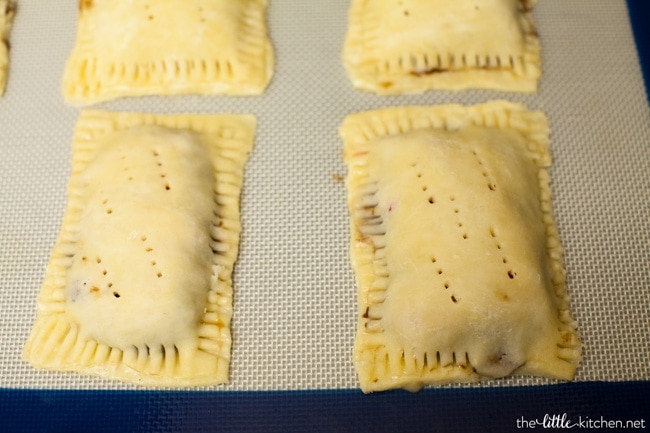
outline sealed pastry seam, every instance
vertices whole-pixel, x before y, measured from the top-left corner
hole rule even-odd
[[[256,125],[255,118],[247,115],[157,115],[133,113],[112,113],[90,110],[81,113],[74,135],[72,171],[68,186],[68,201],[60,233],[51,254],[37,302],[38,315],[24,350],[24,359],[39,368],[76,372],[150,386],[186,386],[213,385],[227,382],[231,345],[230,323],[232,315],[233,269],[238,253],[240,231],[239,200],[243,179],[243,169],[252,148]]]
[[[84,105],[122,97],[146,95],[206,94],[257,95],[264,91],[273,75],[274,53],[267,31],[266,18],[267,0],[217,1],[193,0],[114,2],[105,0],[81,1],[76,43],[67,62],[63,79],[63,94],[66,101],[73,104]]]
[[[354,87],[382,94],[417,93],[432,89],[457,90],[476,88],[512,91],[535,92],[541,72],[539,41],[532,19],[531,12],[534,0],[492,0],[488,2],[465,0],[450,2],[443,0],[354,0],[350,6],[348,30],[343,51],[343,61]]]
[[[351,258],[358,290],[358,322],[353,361],[364,393],[399,387],[416,390],[425,385],[473,381],[521,374],[571,380],[582,352],[569,307],[562,249],[552,211],[549,177],[548,123],[544,115],[517,104],[498,101],[474,106],[448,105],[429,107],[397,107],[349,115],[340,127],[348,170],[348,203],[351,216]]]
[[[9,36],[16,10],[16,2],[13,0],[0,0],[0,97],[4,94],[7,80],[9,64]]]

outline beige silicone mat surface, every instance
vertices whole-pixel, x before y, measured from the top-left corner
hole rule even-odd
[[[551,121],[554,164],[551,170],[556,216],[564,246],[572,306],[584,343],[584,358],[575,380],[650,380],[650,113],[624,0],[539,0],[534,12],[543,50],[543,74],[538,95],[528,95],[487,91],[435,92],[415,96],[383,97],[354,91],[347,79],[340,59],[347,21],[348,0],[270,0],[269,24],[277,58],[275,76],[265,95],[258,97],[152,97],[116,101],[95,107],[118,111],[146,111],[164,113],[250,113],[258,116],[259,132],[247,169],[242,204],[244,231],[236,270],[231,383],[215,389],[240,390],[358,388],[351,357],[356,320],[356,291],[348,257],[349,231],[343,179],[346,173],[337,128],[347,113],[403,104],[477,103],[504,98],[545,112]],[[11,36],[11,63],[6,95],[0,99],[0,387],[21,388],[131,389],[129,385],[75,375],[38,371],[21,361],[20,354],[36,313],[35,300],[64,211],[72,134],[79,110],[64,104],[59,90],[63,68],[75,39],[77,0],[21,0]],[[554,383],[546,379],[514,378],[470,386],[494,386]]]

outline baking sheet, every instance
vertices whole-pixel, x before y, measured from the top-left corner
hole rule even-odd
[[[163,113],[250,113],[258,116],[258,136],[247,169],[242,201],[243,233],[239,259],[236,268],[231,383],[208,390],[275,390],[356,389],[358,385],[351,361],[356,318],[356,291],[348,257],[349,230],[343,178],[346,173],[337,129],[346,113],[404,104],[479,103],[494,99],[508,99],[545,112],[551,123],[554,164],[551,170],[555,212],[563,245],[573,312],[584,344],[584,359],[578,370],[576,382],[650,380],[650,259],[650,113],[624,0],[541,0],[533,11],[542,43],[543,73],[538,94],[530,95],[488,91],[432,92],[421,95],[385,97],[355,91],[348,82],[340,58],[347,21],[348,1],[270,1],[269,24],[277,58],[275,76],[265,95],[257,97],[149,97],[109,102],[95,107],[118,111],[147,111]],[[70,374],[34,370],[19,358],[36,313],[35,300],[65,207],[65,189],[70,167],[70,144],[79,109],[64,104],[59,89],[65,60],[75,41],[77,1],[49,2],[21,0],[13,29],[10,74],[6,93],[0,104],[0,388],[129,390],[136,386]],[[517,377],[478,384],[448,386],[465,388],[555,384],[547,379]]]

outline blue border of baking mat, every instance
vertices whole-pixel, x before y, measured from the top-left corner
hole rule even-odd
[[[0,432],[157,432],[359,432],[370,431],[374,433],[405,431],[417,432],[438,431],[457,432],[480,431],[510,431],[531,429],[562,430],[571,426],[576,430],[589,430],[598,427],[613,431],[609,422],[631,422],[646,428],[650,420],[650,381],[634,381],[630,382],[580,382],[546,386],[448,389],[428,389],[412,394],[402,390],[366,395],[357,390],[195,392],[102,391],[0,389]],[[650,86],[650,0],[627,0],[629,12],[648,98]]]
[[[12,389],[3,390],[0,395],[0,431],[8,433],[17,432],[98,432],[283,432],[422,432],[435,431],[458,432],[527,430],[531,428],[550,430],[569,428],[578,430],[594,428],[612,430],[618,421],[624,425],[648,428],[650,409],[650,382],[582,382],[543,386],[449,389],[426,389],[416,394],[400,390],[364,395],[359,390],[186,392],[32,390]]]
[[[643,74],[647,99],[650,103],[650,0],[627,0],[629,14],[637,49],[639,56],[639,60]]]

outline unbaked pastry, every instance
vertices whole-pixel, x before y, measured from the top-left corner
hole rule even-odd
[[[424,385],[471,381],[522,374],[571,380],[580,357],[580,346],[569,308],[561,247],[551,208],[551,194],[547,169],[550,164],[547,119],[542,113],[528,111],[521,105],[498,101],[476,106],[397,107],[349,115],[341,127],[349,171],[347,181],[349,210],[351,214],[351,255],[358,288],[358,326],[353,359],[364,393],[400,387],[416,391]]]
[[[349,25],[343,53],[344,63],[352,83],[357,88],[383,94],[415,93],[433,89],[459,90],[477,88],[530,92],[536,91],[538,79],[541,73],[538,38],[531,17],[532,0],[353,0],[349,13]]]
[[[137,0],[125,2],[109,0],[79,0],[79,18],[76,44],[67,62],[63,79],[63,93],[66,100],[74,104],[88,104],[120,97],[144,95],[211,94],[255,95],[263,92],[272,76],[274,64],[274,53],[267,34],[266,17],[267,0],[169,0],[165,1]]]
[[[152,386],[212,385],[227,382],[231,346],[230,323],[232,312],[232,271],[237,256],[240,231],[239,200],[244,166],[252,146],[256,125],[254,117],[245,115],[158,115],[83,111],[74,134],[72,172],[68,187],[68,202],[60,234],[53,249],[38,299],[38,316],[24,351],[24,358],[36,367],[94,375]]]
[[[12,0],[0,0],[0,96],[3,95],[6,85],[8,70],[9,60],[8,56],[9,52],[9,47],[8,38],[16,8],[16,3]]]

